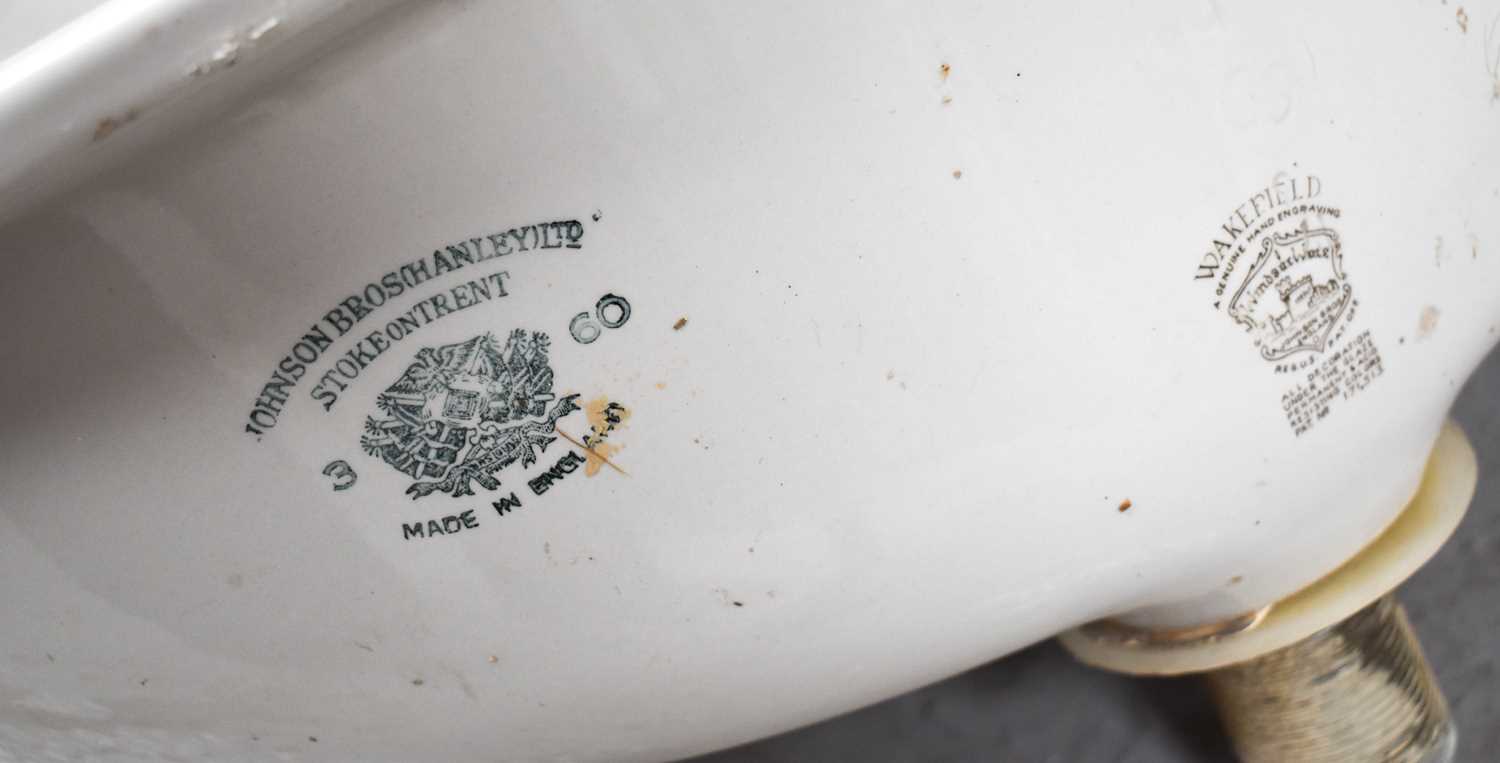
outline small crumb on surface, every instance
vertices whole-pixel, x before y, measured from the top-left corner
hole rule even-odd
[[[951,66],[947,63],[942,63],[939,68],[939,72],[941,80],[946,81],[951,72]]]
[[[680,317],[673,325],[673,330],[680,330],[686,326],[687,322],[687,317]]]
[[[140,115],[137,110],[131,109],[122,115],[105,117],[97,122],[92,138],[95,142],[100,141],[108,137],[115,131],[126,124],[135,120]]]
[[[1468,25],[1469,19],[1464,7],[1458,7],[1456,14],[1456,18],[1461,32],[1466,33],[1468,29]]]
[[[1237,575],[1230,578],[1229,585],[1237,585],[1243,581],[1243,577],[1238,575]]]
[[[495,655],[490,655],[486,660],[491,664],[496,664],[498,661],[498,657]]]
[[[960,179],[962,176],[962,170],[955,169],[952,173],[953,179]]]
[[[1437,327],[1440,315],[1440,311],[1434,306],[1429,305],[1424,308],[1419,318],[1419,322],[1417,336],[1419,340],[1428,338],[1434,332]]]
[[[1131,500],[1125,498],[1118,506],[1118,511],[1122,513],[1128,511],[1133,505]]]
[[[420,678],[416,678],[411,681],[412,686],[420,686],[424,685],[425,681]]]

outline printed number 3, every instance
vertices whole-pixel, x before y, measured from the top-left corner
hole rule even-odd
[[[581,312],[574,316],[569,325],[570,334],[580,344],[589,344],[598,339],[604,328],[615,329],[625,324],[631,316],[631,306],[625,298],[612,294],[607,294],[599,299],[592,314],[588,312]]]
[[[335,460],[324,467],[322,474],[334,478],[333,490],[342,491],[352,487],[357,480],[357,474],[345,460]]]

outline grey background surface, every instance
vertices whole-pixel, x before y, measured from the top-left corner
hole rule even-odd
[[[948,680],[808,728],[697,759],[693,763],[778,763],[796,761],[1012,761],[1158,763],[1234,761],[1208,694],[1196,679],[1134,679],[1097,671],[1076,663],[1053,641],[1049,640]],[[1480,478],[1474,502],[1462,526],[1437,557],[1402,586],[1399,592],[1447,697],[1459,729],[1458,761],[1500,761],[1500,579],[1500,352],[1492,354],[1468,382],[1452,413],[1468,434],[1480,459]]]

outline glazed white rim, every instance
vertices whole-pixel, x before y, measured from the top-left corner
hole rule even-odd
[[[365,20],[400,0],[109,0],[0,61],[0,131],[7,139],[0,142],[0,222],[58,192],[122,152],[120,139],[104,140],[124,129],[137,135],[157,137],[176,123],[166,117],[194,95],[222,87],[224,72],[249,68],[289,40],[318,28],[331,35]]]

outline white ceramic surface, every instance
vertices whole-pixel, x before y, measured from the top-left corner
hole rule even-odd
[[[1136,675],[1180,675],[1206,672],[1248,661],[1295,644],[1334,624],[1341,623],[1397,588],[1429,560],[1455,532],[1474,497],[1478,466],[1474,452],[1458,424],[1450,422],[1438,437],[1416,496],[1383,533],[1338,569],[1305,588],[1241,620],[1218,623],[1222,627],[1151,642],[1144,632],[1128,630],[1106,620],[1059,634],[1059,640],[1078,660],[1104,669]]]
[[[0,128],[8,144],[0,200],[0,598],[0,749],[15,759],[656,760],[717,748],[816,720],[951,674],[1099,616],[1180,625],[1252,610],[1315,581],[1374,539],[1409,499],[1456,389],[1495,338],[1500,277],[1499,5],[1277,2],[1061,5],[926,3],[854,10],[834,4],[409,3],[381,13],[337,3],[151,5],[170,20],[151,41],[111,37],[30,73],[1,65]],[[503,413],[520,404],[545,450],[497,468],[498,489],[410,498],[413,480],[360,440],[410,434],[388,406],[459,433],[463,454],[489,447],[465,406]],[[568,470],[603,413],[566,412],[568,394],[629,409],[604,441],[609,463]],[[194,76],[195,63],[275,17],[288,19],[279,46]],[[550,337],[548,357],[508,371],[505,341],[516,328]],[[423,349],[450,347],[440,383],[402,392]],[[1293,422],[1297,389],[1333,383],[1334,397]],[[1289,302],[1318,309],[1277,316],[1277,257],[1290,261]],[[1263,241],[1253,218],[1274,221],[1271,257],[1235,301]],[[300,367],[298,342],[320,330],[330,339]]]

